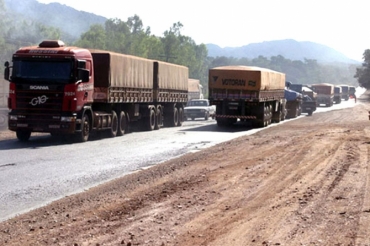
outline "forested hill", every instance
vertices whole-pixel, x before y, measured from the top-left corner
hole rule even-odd
[[[313,59],[323,63],[349,63],[358,64],[361,62],[350,59],[343,54],[327,46],[311,42],[300,42],[290,39],[285,40],[269,41],[258,43],[254,43],[239,47],[228,47],[222,48],[215,44],[207,44],[208,54],[209,56],[214,57],[222,56],[240,58],[246,58],[251,59],[259,57],[261,55],[265,57],[269,57],[281,55],[286,59],[295,60]]]
[[[6,11],[7,9],[8,15],[13,13],[23,19],[29,22],[31,21],[38,22],[46,26],[49,26],[60,29],[65,38],[70,39],[65,41],[74,41],[78,39],[82,33],[87,32],[92,24],[104,24],[107,18],[83,11],[79,11],[73,8],[57,3],[44,4],[40,3],[36,0],[23,0],[19,1],[11,0],[4,0]]]
[[[71,43],[79,39],[81,34],[89,30],[90,26],[94,24],[104,24],[107,18],[83,11],[79,11],[68,6],[57,3],[44,4],[40,3],[36,0],[22,0],[21,2],[13,0],[3,0],[8,13],[14,13],[24,20],[38,22],[46,26],[50,26],[61,30],[63,40],[69,43]],[[219,57],[223,56],[227,57],[244,58],[253,59],[259,56],[263,56],[268,58],[280,55],[288,59],[295,60],[313,59],[319,62],[332,63],[338,62],[339,63],[359,64],[359,61],[355,61],[348,58],[339,52],[329,47],[319,44],[311,42],[300,42],[289,39],[287,40],[270,41],[266,42],[249,44],[241,47],[230,47],[222,48],[215,44],[206,44],[208,51],[208,56],[213,57]],[[174,23],[168,23],[169,27]],[[146,23],[149,27],[151,23]],[[136,13],[132,13],[133,17]]]

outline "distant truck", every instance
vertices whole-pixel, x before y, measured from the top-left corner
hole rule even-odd
[[[311,85],[312,90],[317,93],[317,106],[322,106],[320,105],[325,104],[325,106],[329,107],[333,106],[334,100],[334,85],[329,83],[322,83],[320,84],[315,84]]]
[[[334,86],[334,99],[333,99],[336,104],[340,104],[342,100],[342,87],[338,86]]]
[[[214,105],[210,105],[209,100],[207,99],[194,99],[189,101],[184,109],[184,112],[185,120],[192,119],[190,120],[194,120],[197,118],[204,118],[202,119],[207,120],[211,117],[213,119],[214,119],[216,110],[216,108]]]
[[[188,101],[195,99],[202,99],[204,98],[203,91],[203,87],[200,83],[200,80],[196,79],[190,79],[189,77],[188,82]]]
[[[317,102],[316,104],[317,93],[315,92],[307,86],[306,86],[302,84],[288,83],[287,86],[290,89],[297,92],[302,94],[302,106],[301,104],[302,109],[302,113],[307,113],[310,117],[313,113],[313,112],[317,110]]]
[[[342,89],[342,94],[341,98],[346,101],[350,100],[349,99],[349,86],[347,85],[339,85]]]
[[[349,86],[349,97],[351,98],[355,98],[356,89],[355,86]]]
[[[61,40],[48,40],[42,42],[37,46],[24,47],[16,51],[12,58],[13,64],[5,63],[4,78],[10,82],[8,106],[10,110],[8,120],[8,127],[11,131],[15,131],[18,139],[26,142],[30,137],[32,132],[44,132],[59,136],[62,135],[80,142],[88,141],[91,132],[105,131],[108,137],[122,136],[133,125],[138,125],[140,129],[149,131],[158,129],[163,126],[173,127],[182,125],[183,119],[183,112],[188,96],[188,67],[106,51],[85,49],[65,46]]]
[[[234,124],[239,120],[243,122],[251,121],[253,126],[260,127],[268,126],[272,122],[279,122],[285,119],[286,111],[286,101],[284,93],[285,85],[285,74],[265,68],[242,66],[224,66],[213,68],[209,70],[209,98],[211,105],[216,105],[216,114],[215,116],[218,126],[228,126]]]
[[[302,114],[302,107],[303,97],[301,93],[289,89],[285,89],[285,97],[287,101],[286,104],[286,108],[287,112],[286,115],[286,119],[295,118]]]

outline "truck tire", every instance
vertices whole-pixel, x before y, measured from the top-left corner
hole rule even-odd
[[[90,133],[90,121],[89,117],[85,114],[84,114],[81,119],[81,131],[76,133],[75,136],[76,141],[79,142],[84,142],[88,141],[88,140]]]
[[[171,126],[173,127],[177,125],[178,119],[178,110],[175,106],[174,108],[173,115],[173,120],[171,122]]]
[[[127,127],[126,114],[124,111],[121,111],[120,114],[118,121],[118,127],[117,136],[121,136],[124,135]]]
[[[167,111],[164,111],[164,123],[165,127],[173,127],[177,126],[178,122],[178,108],[176,108],[173,104],[172,109],[167,109]]]
[[[113,138],[117,136],[119,125],[117,114],[115,111],[112,111],[111,127],[110,128],[109,133],[109,137]]]
[[[155,113],[153,109],[150,109],[149,116],[146,120],[145,125],[146,123],[145,130],[150,131],[154,130],[156,125],[156,117]]]
[[[216,119],[217,125],[219,127],[226,127],[227,125],[226,120],[222,118],[218,118],[220,119]]]
[[[17,130],[16,133],[16,135],[19,141],[24,142],[28,141],[31,135],[31,132],[29,131],[21,130]]]
[[[182,112],[184,112],[182,107],[179,107],[178,110],[178,117],[177,126],[182,126],[183,119],[184,117],[184,113]]]
[[[162,112],[160,108],[157,108],[156,117],[155,125],[154,129],[156,130],[160,129],[160,127],[162,124]]]

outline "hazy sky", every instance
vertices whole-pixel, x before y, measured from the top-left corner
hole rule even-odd
[[[143,22],[144,27],[150,27],[153,35],[160,36],[175,23],[180,21],[183,25],[182,34],[191,37],[197,44],[204,43],[212,43],[224,47],[237,47],[249,44],[275,40],[292,39],[299,41],[310,41],[328,46],[342,53],[348,57],[363,62],[362,56],[364,51],[370,48],[370,22],[366,0],[339,0],[335,1],[325,0],[229,0],[225,1],[217,0],[188,0],[184,1],[164,0],[37,0],[42,3],[58,2],[82,11],[89,12],[109,18],[116,18],[126,21],[128,17],[138,15]]]

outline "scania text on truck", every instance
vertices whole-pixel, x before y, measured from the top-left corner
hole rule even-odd
[[[35,46],[20,48],[12,57],[13,66],[9,62],[5,63],[4,78],[10,82],[8,104],[9,109],[8,126],[9,130],[15,131],[18,139],[26,142],[30,137],[32,132],[43,132],[71,137],[76,141],[82,142],[87,141],[91,132],[104,131],[108,137],[122,136],[132,124],[139,125],[142,130],[156,130],[163,126],[173,127],[182,125],[183,119],[183,109],[186,104],[188,95],[188,67],[106,51],[65,46],[61,40],[46,40]]]
[[[286,109],[286,99],[284,98],[285,80],[285,74],[265,68],[244,66],[225,66],[221,67],[216,67],[209,70],[209,98],[211,105],[216,105],[216,114],[215,116],[218,126],[226,126],[234,124],[239,120],[243,122],[251,121],[254,126],[260,127],[264,127],[268,125],[272,122],[279,122],[285,119]]]

